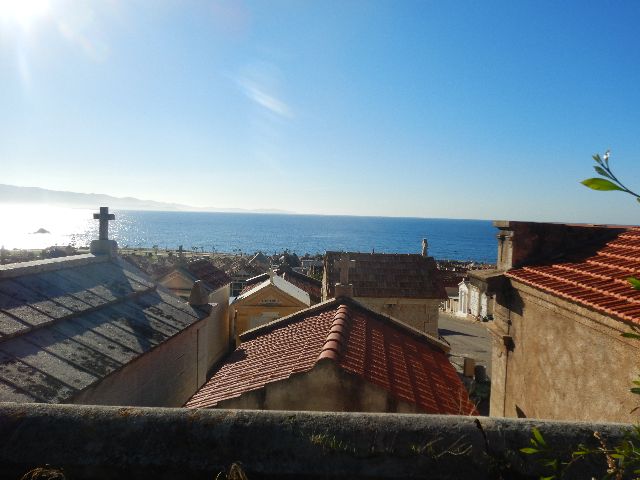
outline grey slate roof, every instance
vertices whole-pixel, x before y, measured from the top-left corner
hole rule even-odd
[[[147,276],[127,262],[102,255],[88,254],[49,260],[0,266],[0,401],[62,403],[72,401],[74,395],[104,378],[206,316],[206,312],[195,309],[154,284]]]

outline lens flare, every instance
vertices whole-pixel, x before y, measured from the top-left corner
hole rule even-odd
[[[24,29],[29,29],[34,22],[48,13],[50,9],[50,0],[0,0],[0,21],[11,22],[18,24]]]

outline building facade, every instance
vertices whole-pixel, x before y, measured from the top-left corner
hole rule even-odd
[[[491,416],[526,417],[566,420],[636,422],[638,417],[630,413],[638,405],[638,397],[629,391],[640,372],[640,342],[621,335],[633,332],[640,326],[640,291],[632,289],[626,278],[640,273],[640,229],[577,225],[541,224],[526,222],[494,222],[500,231],[498,265],[500,269],[481,278],[487,291],[495,293],[494,320],[491,325],[493,341],[491,405]]]

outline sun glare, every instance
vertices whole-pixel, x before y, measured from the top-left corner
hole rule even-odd
[[[47,14],[50,8],[50,4],[49,0],[0,0],[0,21],[7,21],[14,22],[26,30],[37,20]]]

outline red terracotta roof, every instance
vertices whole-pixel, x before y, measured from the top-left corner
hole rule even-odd
[[[619,234],[612,240],[601,246],[573,253],[560,261],[544,265],[520,267],[507,272],[506,276],[559,297],[593,309],[601,313],[634,323],[640,324],[640,291],[633,289],[626,279],[631,276],[640,276],[640,227],[632,227]]]
[[[356,262],[349,270],[348,283],[353,284],[353,297],[390,298],[439,299],[447,298],[441,279],[440,273],[433,258],[415,254],[393,254],[342,252],[326,252],[324,263],[326,284],[322,285],[326,292],[326,298],[334,297],[335,285],[340,279],[340,272],[336,262],[342,258],[347,258]]]
[[[415,404],[426,413],[449,414],[471,414],[477,412],[455,370],[445,354],[445,347],[438,340],[411,329],[388,317],[375,313],[351,299],[338,299],[315,306],[241,335],[242,343],[219,367],[212,377],[184,406],[193,408],[214,407],[221,401],[239,396],[247,392],[263,388],[266,384],[287,379],[293,374],[310,371],[320,359],[329,359],[336,362],[342,369],[385,389],[398,399]]]

